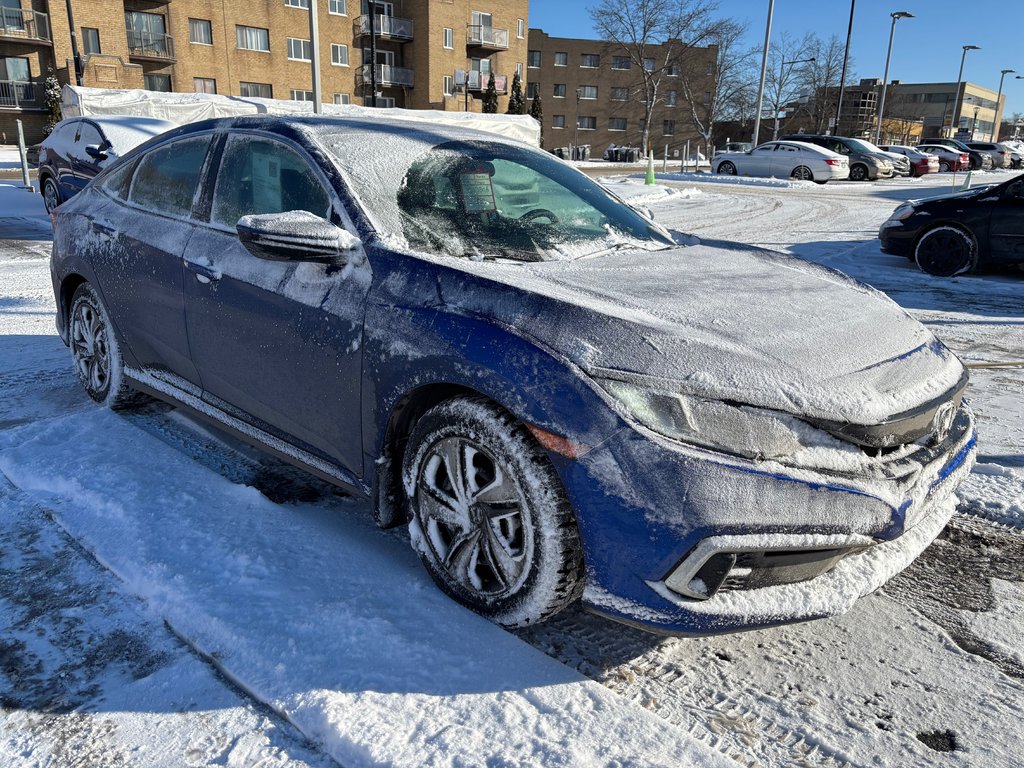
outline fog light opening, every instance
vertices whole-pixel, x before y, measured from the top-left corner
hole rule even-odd
[[[729,575],[736,563],[737,557],[735,553],[724,552],[712,556],[705,562],[691,579],[687,586],[692,595],[705,598],[709,598],[715,594]]]

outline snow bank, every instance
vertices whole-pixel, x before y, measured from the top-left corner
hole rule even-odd
[[[581,676],[446,598],[429,580],[407,543],[376,530],[364,505],[345,501],[290,507],[273,504],[253,488],[236,485],[110,411],[93,409],[0,433],[0,468],[15,484],[55,511],[55,519],[172,627],[241,686],[288,719],[343,766],[364,765],[727,765],[726,759],[650,713]]]
[[[694,187],[684,188],[666,186],[661,184],[647,185],[632,178],[622,177],[608,177],[597,179],[600,184],[624,200],[631,203],[649,203],[666,201],[670,198],[681,199],[690,199],[702,196],[703,192]]]
[[[782,179],[737,176],[705,173],[680,172],[670,173],[656,173],[656,178],[666,181],[686,181],[704,183],[727,184],[733,185],[737,184],[764,187],[813,189],[817,186],[814,182]]]

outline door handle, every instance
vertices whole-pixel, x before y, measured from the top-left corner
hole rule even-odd
[[[223,275],[219,271],[207,266],[190,261],[186,261],[185,264],[187,269],[195,274],[197,279],[203,283],[208,283],[212,281],[219,281]]]

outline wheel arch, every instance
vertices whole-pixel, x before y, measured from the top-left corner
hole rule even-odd
[[[89,282],[85,276],[77,272],[71,272],[63,277],[60,283],[58,301],[58,330],[62,339],[68,344],[68,326],[71,304],[76,291],[80,286]]]

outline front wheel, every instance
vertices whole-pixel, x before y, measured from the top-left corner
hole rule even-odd
[[[433,581],[452,598],[489,619],[511,628],[540,622],[563,609],[581,596],[583,581],[582,548],[572,510],[550,461],[523,425],[490,401],[477,396],[447,400],[428,411],[414,427],[403,464],[403,479],[411,511],[410,530],[412,541]]]
[[[939,172],[949,172],[951,168],[949,163],[945,161],[941,161],[939,165]]]
[[[856,164],[851,167],[849,178],[854,181],[865,181],[868,177],[868,171],[866,166],[862,164]]]
[[[42,192],[44,201],[44,205],[47,213],[51,213],[62,202],[60,193],[55,181],[52,177],[47,176],[43,184],[43,188]]]
[[[973,237],[965,230],[952,226],[939,226],[923,234],[915,246],[914,259],[921,270],[929,274],[942,277],[949,277],[973,271],[977,264],[977,247]]]
[[[737,170],[735,166],[732,162],[726,161],[718,165],[717,172],[720,174],[733,175],[737,175]]]
[[[77,375],[88,395],[97,402],[116,409],[132,406],[142,397],[129,387],[124,378],[121,352],[106,310],[93,288],[87,283],[83,283],[75,292],[72,300],[69,318],[69,334],[71,351]]]

